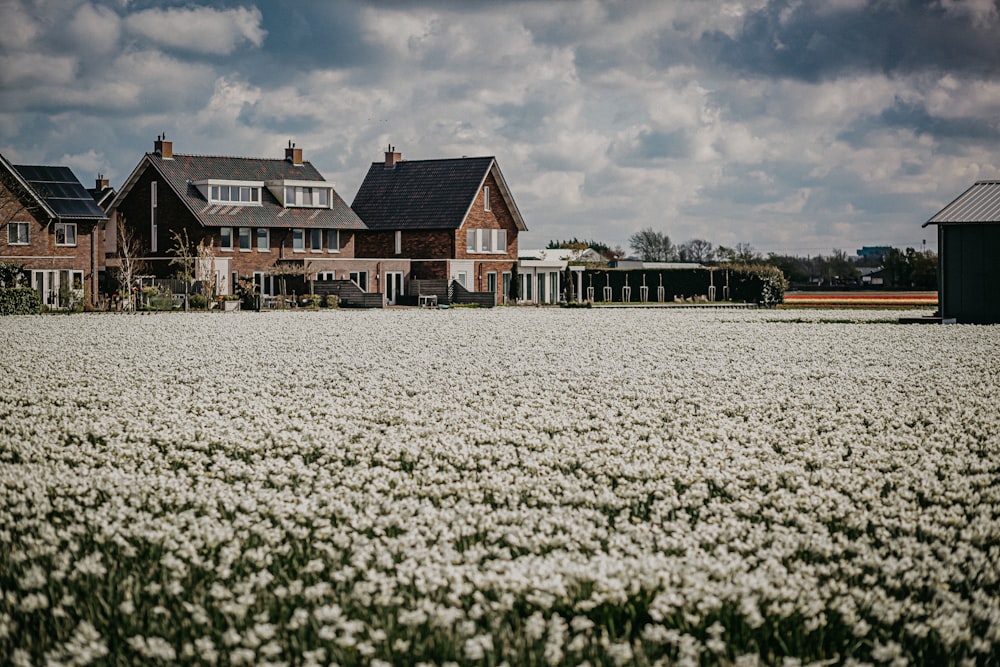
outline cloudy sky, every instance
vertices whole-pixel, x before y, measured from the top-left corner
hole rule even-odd
[[[119,186],[162,131],[180,153],[281,157],[291,139],[350,203],[369,165],[392,143],[408,159],[495,155],[530,229],[520,246],[541,246],[551,238],[593,238],[626,247],[629,235],[646,226],[668,233],[675,242],[700,237],[724,246],[747,241],[759,250],[806,255],[879,244],[936,248],[936,238],[919,225],[979,178],[1000,178],[1000,0],[567,0],[559,1],[385,0],[257,0],[173,3],[138,0],[0,0],[0,152],[15,163],[70,165],[87,186],[100,171]]]

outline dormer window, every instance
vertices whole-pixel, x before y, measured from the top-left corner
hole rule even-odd
[[[283,180],[279,181],[270,181],[266,184],[272,192],[281,202],[284,207],[319,208],[330,208],[332,197],[332,187],[322,181],[296,181]]]
[[[212,179],[206,179],[193,183],[211,204],[230,205],[257,206],[261,205],[263,182],[249,182]]]

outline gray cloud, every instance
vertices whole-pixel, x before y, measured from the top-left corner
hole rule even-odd
[[[162,130],[174,139],[177,151],[273,156],[292,138],[350,201],[369,165],[391,141],[410,159],[495,154],[531,229],[522,240],[526,247],[576,235],[624,245],[635,230],[653,225],[677,240],[699,237],[726,244],[747,240],[761,249],[830,248],[911,241],[923,221],[977,178],[1000,176],[1000,80],[997,3],[993,0],[885,1],[847,0],[694,0],[461,2],[454,0],[362,2],[352,0],[97,1],[0,0],[5,22],[18,28],[0,33],[0,151],[21,161],[57,162],[123,179]]]

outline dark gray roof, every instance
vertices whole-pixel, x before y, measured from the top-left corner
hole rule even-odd
[[[97,188],[88,188],[87,191],[99,206],[103,208],[112,201],[117,191],[112,187],[108,186],[109,187]]]
[[[79,219],[102,220],[106,218],[105,213],[68,167],[58,166],[12,165],[36,195],[43,200],[59,219]]]
[[[398,161],[393,167],[386,167],[381,161],[372,164],[352,204],[352,208],[370,229],[401,230],[430,229],[456,229],[461,226],[469,209],[494,162],[494,157],[481,157],[409,161]]]
[[[1000,223],[1000,181],[994,180],[977,181],[961,195],[927,221],[922,227],[932,224],[979,223]]]
[[[180,198],[184,201],[203,225],[210,227],[232,226],[239,227],[258,227],[364,229],[365,225],[333,189],[330,208],[285,208],[266,188],[262,188],[260,206],[210,204],[194,183],[208,179],[244,181],[295,180],[318,182],[332,187],[309,161],[297,166],[285,159],[250,158],[174,154],[172,159],[163,159],[158,153],[146,153],[146,159],[160,172]]]

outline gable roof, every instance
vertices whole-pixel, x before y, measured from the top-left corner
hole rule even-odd
[[[157,153],[147,153],[122,187],[112,204],[113,209],[124,199],[147,168],[154,169],[202,225],[208,227],[234,226],[239,227],[365,229],[364,223],[347,205],[328,181],[308,161],[296,166],[286,159],[188,155],[174,153],[172,159],[165,159]],[[332,189],[331,208],[284,207],[265,186],[261,190],[261,206],[211,204],[194,183],[207,179],[259,182],[275,180],[314,181]]]
[[[88,188],[87,191],[95,201],[102,209],[107,207],[111,202],[116,194],[116,190],[110,186],[99,188]]]
[[[376,161],[372,164],[352,204],[352,208],[371,230],[389,230],[457,229],[461,227],[486,178],[492,174],[519,230],[523,231],[527,229],[493,156],[481,157],[423,160],[399,160],[392,167]]]
[[[962,194],[922,225],[922,228],[932,224],[967,223],[1000,223],[1000,180],[985,180],[976,182]]]
[[[103,221],[108,218],[69,168],[64,166],[12,165],[4,158],[1,163],[7,169],[27,195],[31,197],[52,219]]]

